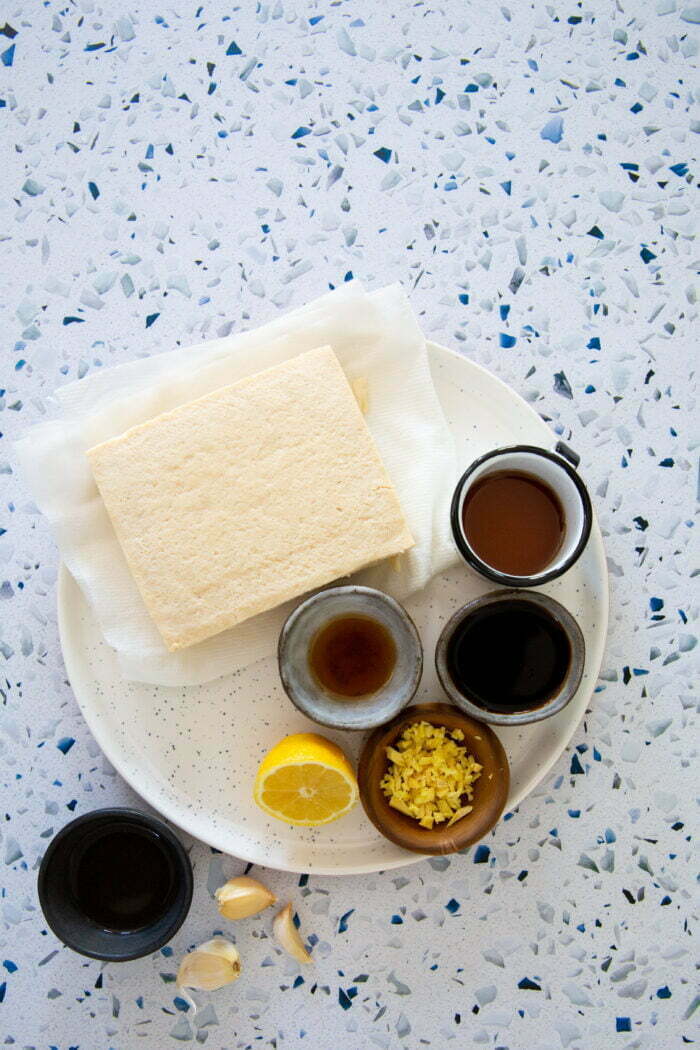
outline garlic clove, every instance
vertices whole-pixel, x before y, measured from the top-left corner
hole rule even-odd
[[[276,901],[276,897],[261,883],[256,879],[246,876],[238,876],[229,880],[215,892],[216,899],[219,911],[225,918],[232,920],[242,919],[257,914]]]
[[[299,932],[294,923],[294,916],[290,902],[280,910],[273,920],[273,934],[282,948],[301,963],[308,963],[313,960],[305,948]]]
[[[234,981],[240,976],[241,970],[240,956],[235,946],[224,938],[218,937],[207,941],[182,959],[177,976],[177,987],[209,991],[218,989]]]

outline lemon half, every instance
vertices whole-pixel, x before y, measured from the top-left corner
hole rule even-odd
[[[313,733],[301,733],[288,736],[275,745],[262,761],[257,773],[254,786],[254,801],[269,815],[295,826],[318,826],[335,820],[347,813],[356,803],[358,798],[357,782],[352,766],[339,746],[323,737]]]

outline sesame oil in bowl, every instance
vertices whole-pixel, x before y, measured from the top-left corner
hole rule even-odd
[[[391,678],[397,659],[396,644],[389,630],[377,620],[366,615],[350,614],[333,618],[319,629],[311,641],[308,653],[309,668],[319,684],[331,694],[349,701],[376,694]]]
[[[290,614],[281,632],[278,647],[278,662],[281,682],[292,703],[304,714],[319,724],[335,729],[358,730],[373,728],[390,720],[413,698],[421,678],[423,659],[421,642],[415,625],[399,603],[381,591],[356,585],[345,585],[318,591],[304,601]]]

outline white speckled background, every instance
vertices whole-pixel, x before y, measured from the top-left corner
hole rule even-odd
[[[696,830],[697,738],[694,734],[698,544],[692,542],[698,442],[695,379],[698,292],[694,202],[700,114],[696,105],[700,8],[690,0],[607,0],[519,3],[300,2],[115,5],[47,2],[5,6],[0,33],[0,308],[2,316],[0,570],[0,751],[3,814],[0,836],[0,1032],[4,1046],[91,1050],[206,1044],[213,1048],[433,1048],[483,1046],[511,1050],[670,1048],[697,1042],[691,847]],[[570,749],[538,790],[476,852],[420,863],[399,873],[339,880],[261,872],[281,896],[293,896],[315,959],[303,975],[273,947],[265,915],[234,928],[245,975],[193,1020],[172,984],[180,953],[218,928],[208,891],[241,864],[191,842],[197,889],[192,914],[169,950],[133,964],[102,966],[61,948],[38,911],[34,879],[46,842],[68,819],[98,806],[139,801],[108,767],[82,721],[63,670],[55,616],[56,549],[12,464],[11,440],[40,417],[55,386],[110,364],[258,323],[353,276],[372,286],[402,280],[430,337],[467,353],[518,389],[578,451],[605,532],[612,586],[611,632],[599,689]]]

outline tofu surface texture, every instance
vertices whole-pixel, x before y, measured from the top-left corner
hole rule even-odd
[[[331,348],[321,346],[142,423],[88,451],[93,474],[133,576],[149,612],[170,652],[183,649],[286,601],[411,547],[413,540],[394,489],[340,363]]]

